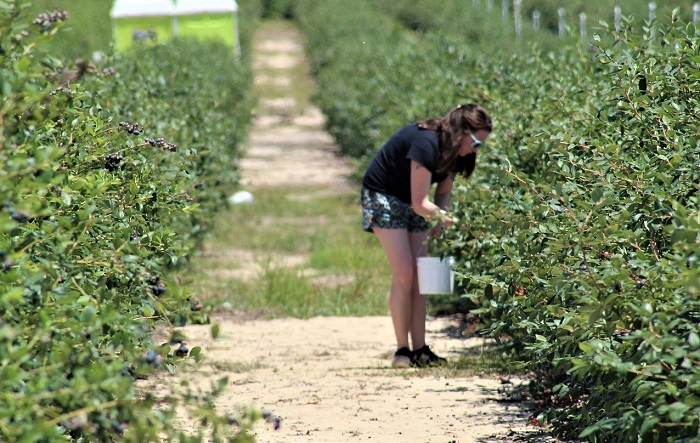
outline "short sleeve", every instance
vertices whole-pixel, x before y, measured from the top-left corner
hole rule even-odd
[[[437,145],[437,141],[433,141],[426,137],[420,137],[411,141],[406,156],[407,159],[415,161],[428,169],[431,173],[435,173],[439,156],[439,150]]]

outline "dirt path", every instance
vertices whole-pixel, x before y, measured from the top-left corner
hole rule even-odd
[[[503,384],[497,377],[464,377],[412,369],[398,372],[389,368],[394,344],[389,315],[380,317],[249,320],[214,318],[221,331],[216,341],[211,338],[211,326],[187,326],[183,331],[189,341],[202,347],[207,360],[185,377],[206,388],[211,380],[229,376],[230,385],[221,402],[222,411],[232,411],[252,403],[282,418],[282,427],[276,431],[264,423],[256,427],[257,442],[336,442],[369,441],[387,443],[425,442],[454,443],[516,441],[533,432],[526,419],[527,412],[517,405],[498,401]],[[333,140],[323,130],[323,117],[316,108],[299,105],[293,97],[281,96],[260,102],[248,152],[242,164],[243,182],[255,195],[255,187],[278,186],[292,188],[295,183],[316,183],[320,192],[347,193],[356,191],[347,179],[352,169],[334,154]],[[304,62],[300,33],[288,30],[271,33],[269,29],[256,35],[254,67],[266,73],[257,75],[258,87],[282,87],[289,82],[284,73]],[[451,338],[445,331],[452,326],[445,318],[428,320],[428,342],[437,353],[454,359],[466,349],[478,349],[484,340]]]

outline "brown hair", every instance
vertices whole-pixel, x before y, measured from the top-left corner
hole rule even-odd
[[[441,154],[436,173],[461,173],[465,178],[470,176],[475,169],[476,159],[476,152],[460,158],[458,154],[463,137],[469,133],[481,130],[492,131],[492,119],[486,110],[479,105],[471,103],[459,105],[453,109],[443,118],[430,118],[416,123],[422,129],[435,131],[438,137]]]

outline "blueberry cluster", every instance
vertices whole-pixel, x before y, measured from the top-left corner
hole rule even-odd
[[[161,358],[159,354],[153,350],[149,350],[147,354],[146,355],[145,359],[148,364],[155,367],[160,366],[161,362]]]
[[[3,204],[3,208],[7,208],[10,215],[12,219],[20,223],[23,223],[29,220],[29,214],[25,211],[17,211],[9,201]]]
[[[68,12],[56,9],[50,13],[43,13],[39,14],[33,22],[33,24],[41,27],[42,32],[48,32],[54,27],[56,23],[60,21],[64,21],[68,19]]]
[[[180,334],[174,334],[171,338],[169,342],[170,346],[177,346],[177,349],[175,351],[175,355],[178,357],[185,357],[189,355],[189,349],[184,341],[184,337]]]
[[[128,365],[130,366],[126,366],[120,371],[120,375],[126,377],[135,377],[136,373],[136,370],[133,365]]]
[[[635,288],[639,290],[640,289],[642,289],[645,285],[646,281],[645,278],[641,277],[637,279],[636,282]]]
[[[10,259],[7,256],[4,252],[0,252],[0,270],[4,271],[8,271],[13,267],[15,263]]]
[[[161,281],[160,276],[156,276],[150,277],[146,279],[146,283],[149,285],[150,289],[154,295],[159,296],[165,293],[166,289],[165,284]]]
[[[129,134],[138,135],[143,131],[143,128],[137,123],[122,122],[118,123],[120,127],[125,129]]]
[[[184,342],[180,344],[180,345],[175,352],[175,356],[183,358],[189,356],[189,349]]]
[[[104,157],[105,163],[105,168],[109,171],[121,170],[123,167],[122,160],[124,159],[123,155],[119,154],[109,154]]]
[[[29,215],[27,212],[23,211],[15,211],[14,208],[10,208],[9,212],[13,220],[14,220],[21,223],[25,222],[29,219]]]
[[[111,427],[113,431],[121,435],[125,433],[128,425],[126,422],[115,422],[117,421],[113,422],[112,423]]]
[[[164,150],[166,150],[172,152],[176,152],[177,148],[177,145],[171,143],[165,142],[166,141],[162,138],[157,138],[155,139],[147,138],[144,140],[152,146],[156,146]]]

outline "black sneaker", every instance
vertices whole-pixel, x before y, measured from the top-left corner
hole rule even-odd
[[[413,359],[414,355],[407,347],[402,347],[395,352],[392,362],[392,368],[409,368],[412,364]]]
[[[447,363],[447,360],[434,354],[427,345],[426,345],[421,348],[417,350],[413,351],[413,357],[411,360],[411,365],[417,367],[424,367],[439,366]]]

